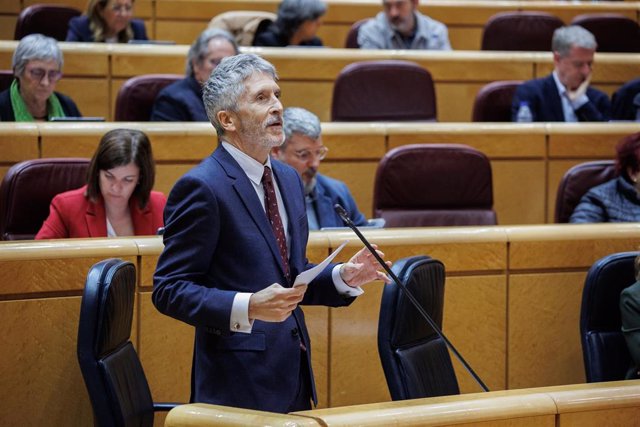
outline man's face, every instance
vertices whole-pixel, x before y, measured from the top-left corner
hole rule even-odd
[[[282,117],[283,107],[280,101],[280,89],[278,85],[269,75],[262,73],[255,73],[245,80],[245,90],[237,102],[238,111],[233,113],[236,117],[236,131],[242,142],[247,145],[251,145],[255,147],[269,148],[280,146],[284,141],[283,122]]]
[[[418,0],[383,0],[383,5],[384,11],[391,26],[394,30],[404,34],[408,34],[412,32],[414,27],[414,12],[417,6]]]
[[[575,90],[590,76],[592,69],[593,59],[595,51],[575,46],[572,46],[567,56],[562,57],[556,52],[554,52],[554,63],[560,82],[569,90]]]
[[[301,177],[304,184],[306,194],[310,193],[313,189],[315,185],[315,178],[322,159],[326,156],[328,149],[323,145],[322,138],[314,139],[308,136],[294,133],[290,138],[284,148],[277,148],[273,151],[277,158],[293,167]]]
[[[214,38],[208,42],[206,55],[200,61],[196,60],[192,63],[195,79],[199,81],[201,84],[206,82],[215,68],[221,61],[223,58],[234,55],[235,51],[233,45],[227,40],[223,38]]]

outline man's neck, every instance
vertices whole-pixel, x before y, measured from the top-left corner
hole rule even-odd
[[[221,139],[228,143],[257,161],[262,164],[266,163],[267,158],[270,152],[270,148],[267,147],[257,146],[255,144],[247,143],[242,140],[231,135],[226,135]]]

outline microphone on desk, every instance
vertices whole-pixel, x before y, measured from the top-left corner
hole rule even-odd
[[[335,204],[334,209],[348,227],[352,229],[365,246],[371,253],[386,272],[396,283],[404,294],[429,325],[445,343],[447,347],[451,350],[459,361],[484,391],[489,392],[488,388],[463,357],[453,345],[425,310],[397,276],[377,253],[375,249],[360,231],[349,217],[345,209],[339,204]]]

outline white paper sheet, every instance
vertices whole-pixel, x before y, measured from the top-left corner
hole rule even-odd
[[[326,268],[326,267],[348,243],[348,241],[345,241],[323,261],[314,267],[301,273],[296,277],[293,285],[294,287],[299,285],[308,284],[322,271]]]

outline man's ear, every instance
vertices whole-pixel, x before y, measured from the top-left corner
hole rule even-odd
[[[236,121],[237,119],[234,114],[226,110],[222,110],[217,113],[217,117],[220,124],[225,131],[226,132],[232,132],[236,131]]]

